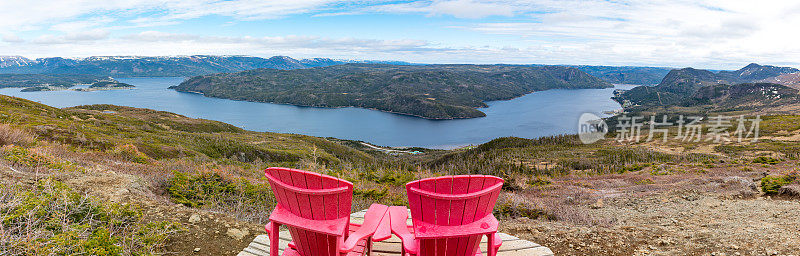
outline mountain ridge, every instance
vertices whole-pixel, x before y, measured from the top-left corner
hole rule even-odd
[[[797,103],[797,91],[777,82],[778,78],[797,73],[797,69],[789,67],[777,67],[752,63],[736,71],[720,71],[716,73],[706,70],[690,68],[677,69],[670,71],[658,85],[650,87],[646,86],[640,86],[624,92],[617,92],[614,98],[623,105],[629,107],[648,108],[662,106],[694,106],[707,105],[708,108],[715,109],[722,107],[729,109],[757,109],[784,104],[792,104]],[[761,95],[748,95],[742,92],[756,93]]]
[[[268,58],[240,55],[190,55],[188,56],[94,56],[83,58],[73,58],[51,57],[31,59],[20,56],[0,56],[0,74],[20,73],[25,74],[39,73],[46,74],[83,74],[122,77],[143,77],[147,76],[156,77],[184,76],[188,77],[207,74],[236,72],[261,68],[292,69],[319,67],[349,63],[398,63],[411,64],[402,62],[359,60],[338,60],[326,58],[296,59],[286,56],[273,56]]]

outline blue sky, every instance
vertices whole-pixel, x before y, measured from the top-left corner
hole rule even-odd
[[[324,0],[271,1],[259,0],[121,0],[117,1],[95,0],[42,1],[38,0],[0,0],[0,55],[19,55],[31,58],[52,56],[83,57],[102,55],[165,55],[228,54],[262,56],[285,55],[297,58],[322,57],[349,59],[397,60],[424,63],[477,63],[635,65],[729,69],[738,68],[752,62],[800,67],[800,36],[795,32],[800,25],[800,1],[680,0],[629,1],[625,0],[512,0],[346,1]]]

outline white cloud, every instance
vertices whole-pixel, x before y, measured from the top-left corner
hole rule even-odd
[[[51,28],[58,31],[66,30],[74,31],[83,27],[99,25],[113,19],[109,17],[78,19],[82,16],[103,13],[109,13],[113,16],[123,17],[142,16],[130,19],[133,23],[140,25],[161,25],[166,23],[212,15],[228,16],[238,19],[263,19],[278,18],[293,14],[313,12],[319,10],[325,9],[328,5],[357,2],[357,0],[299,0],[285,1],[239,0],[136,0],[113,1],[103,0],[2,0],[0,4],[0,30],[9,31],[31,30],[40,29],[50,23],[56,23]]]
[[[215,54],[288,55],[305,57],[378,58],[407,60],[416,62],[529,63],[685,66],[712,68],[733,68],[751,62],[800,66],[800,35],[794,32],[800,25],[800,2],[792,0],[696,0],[430,0],[403,2],[392,1],[332,0],[265,1],[261,0],[130,0],[116,1],[94,0],[53,1],[39,0],[0,0],[0,30],[5,44],[0,44],[0,53],[38,56]],[[224,37],[199,34],[164,33],[161,26],[190,23],[193,19],[215,15],[234,20],[279,19],[299,14],[314,16],[381,14],[398,14],[413,19],[435,16],[439,20],[447,20],[445,27],[432,26],[418,29],[432,31],[457,29],[469,35],[463,40],[443,38],[439,40],[408,34],[404,37],[372,36],[354,27],[328,33],[311,30],[299,30],[293,35],[256,37],[240,31]],[[140,32],[142,27],[147,27],[150,31]]]
[[[109,37],[109,32],[105,30],[99,29],[94,29],[94,30],[75,32],[68,33],[61,35],[44,35],[32,40],[33,43],[40,44],[64,44],[81,43],[97,41],[105,39]]]
[[[191,34],[179,34],[156,31],[147,31],[136,34],[127,35],[115,40],[116,44],[123,43],[137,44],[148,43],[186,44],[205,45],[214,45],[224,48],[256,51],[263,49],[290,51],[312,51],[329,52],[333,51],[354,53],[363,52],[377,52],[381,51],[392,52],[399,52],[403,51],[418,52],[433,50],[428,42],[415,40],[382,40],[347,38],[334,38],[311,36],[300,36],[294,35],[271,37],[255,37],[247,36],[235,37],[207,36]],[[192,54],[190,46],[184,54]]]
[[[99,27],[103,27],[116,20],[113,18],[104,16],[102,17],[94,17],[75,21],[71,21],[59,23],[53,25],[48,29],[56,31],[71,33],[94,29]]]
[[[372,9],[383,12],[416,13],[424,13],[428,15],[450,15],[459,18],[465,18],[474,19],[492,16],[514,16],[514,7],[508,4],[487,2],[482,2],[470,0],[448,0],[446,1],[418,2],[395,4],[391,4],[378,6]]]
[[[532,44],[549,45],[562,49],[569,48],[577,50],[573,63],[599,64],[604,63],[645,63],[651,65],[700,66],[732,68],[743,63],[758,61],[773,63],[800,63],[800,45],[790,43],[800,41],[799,34],[789,32],[800,26],[800,17],[787,10],[799,10],[800,1],[672,1],[660,0],[642,1],[560,0],[556,1],[530,1],[528,7],[521,7],[522,1],[508,2],[529,11],[532,21],[514,22],[485,22],[459,28],[483,33],[522,37]],[[601,61],[597,61],[597,56],[603,56]]]
[[[4,42],[13,43],[17,43],[24,42],[24,39],[21,38],[14,34],[9,33],[7,34],[3,34],[2,37],[2,41]]]

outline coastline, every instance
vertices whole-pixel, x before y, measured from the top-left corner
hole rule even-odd
[[[433,121],[460,120],[479,118],[487,116],[484,112],[478,109],[489,108],[488,103],[493,102],[513,100],[533,93],[554,90],[574,90],[597,89],[599,90],[604,89],[614,88],[615,84],[610,87],[598,88],[563,89],[559,88],[537,91],[531,91],[520,95],[516,95],[512,97],[482,101],[485,106],[472,108],[483,114],[482,116],[470,117],[459,117],[441,118],[429,117],[413,114],[380,109],[376,108],[355,106],[330,106],[308,105],[298,104],[283,102],[276,102],[241,99],[224,98],[209,96],[202,92],[197,91],[181,90],[176,87],[178,86],[172,86],[168,88],[179,92],[197,94],[210,98],[231,100],[240,101],[260,103],[264,103],[295,106],[299,107],[322,108],[334,109],[345,108],[356,108],[372,110],[399,115],[420,118]]]

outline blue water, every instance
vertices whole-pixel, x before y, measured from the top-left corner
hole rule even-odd
[[[431,120],[357,108],[344,108],[330,109],[218,99],[190,93],[181,93],[166,88],[179,84],[185,78],[119,78],[120,82],[136,85],[136,89],[86,92],[66,91],[40,92],[20,92],[20,88],[0,88],[0,94],[24,98],[57,107],[67,107],[92,104],[111,104],[168,111],[191,117],[222,121],[248,130],[303,134],[316,136],[360,140],[383,146],[417,146],[433,148],[449,148],[482,143],[498,137],[513,136],[530,138],[567,133],[577,133],[577,120],[582,113],[589,112],[602,116],[604,111],[619,109],[620,105],[610,99],[614,89],[551,90],[533,93],[512,100],[489,102],[489,107],[480,109],[488,115],[482,118],[455,120]]]

